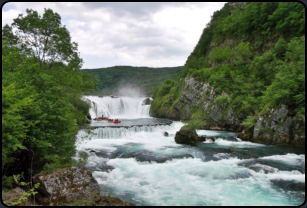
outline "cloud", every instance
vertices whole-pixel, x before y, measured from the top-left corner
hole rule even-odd
[[[148,2],[138,3],[126,2],[122,3],[116,2],[48,2],[29,2],[25,3],[19,2],[10,2],[7,11],[2,12],[2,24],[7,23],[12,24],[12,19],[17,17],[19,13],[25,13],[25,8],[31,8],[37,11],[42,15],[45,8],[50,8],[61,16],[62,22],[70,32],[73,41],[78,43],[79,49],[81,56],[84,60],[83,68],[93,68],[108,67],[116,65],[125,65],[140,66],[159,67],[178,66],[183,65],[197,43],[204,27],[208,23],[213,12],[222,8],[224,4],[223,2],[213,3],[193,2]]]

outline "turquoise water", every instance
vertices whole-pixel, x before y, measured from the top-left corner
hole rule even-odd
[[[180,122],[174,122],[170,125],[137,127],[129,128],[98,128],[94,130],[94,135],[90,136],[81,130],[77,137],[76,145],[79,152],[87,152],[89,156],[87,167],[94,171],[93,175],[101,186],[101,193],[107,196],[110,192],[114,196],[120,198],[124,201],[130,201],[138,205],[196,205],[247,206],[251,205],[262,206],[285,206],[292,205],[297,206],[303,204],[305,197],[305,156],[304,149],[286,148],[241,141],[236,136],[236,132],[198,131],[199,135],[205,135],[215,137],[215,142],[209,141],[201,142],[194,146],[177,144],[174,140],[174,135],[184,124]],[[165,131],[169,133],[168,137],[163,136]]]
[[[143,105],[144,98],[132,98],[122,97],[114,99],[108,97],[102,98],[95,96],[85,96],[91,105],[90,113],[92,118],[102,115],[122,119],[121,125],[111,124],[106,121],[93,121],[91,125],[97,127],[89,134],[83,130],[79,131],[76,137],[77,156],[82,152],[86,152],[89,157],[86,166],[93,171],[93,175],[101,187],[101,194],[117,197],[124,201],[129,201],[139,205],[151,205],[169,206],[173,205],[224,206],[286,206],[290,205],[297,206],[301,205],[305,199],[305,149],[273,146],[241,141],[234,132],[198,130],[198,135],[205,135],[213,138],[193,146],[175,143],[174,136],[184,124],[180,122],[149,117],[149,105]],[[161,125],[169,122],[170,125]],[[166,131],[169,136],[164,136]]]

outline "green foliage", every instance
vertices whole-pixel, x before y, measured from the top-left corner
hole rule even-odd
[[[285,62],[281,62],[277,67],[278,71],[271,85],[268,87],[264,97],[264,102],[270,103],[273,105],[281,104],[281,103],[285,104],[289,106],[294,106],[300,113],[303,118],[302,112],[304,112],[305,102],[305,35],[300,38],[293,38],[288,44],[285,58]]]
[[[189,121],[187,127],[189,129],[193,131],[195,131],[197,129],[201,129],[203,126],[203,122],[200,120],[195,120],[193,119]]]
[[[219,97],[215,99],[215,103],[220,104],[218,105],[222,105],[226,104],[226,105],[230,103],[230,99],[229,95],[224,95],[226,96],[219,96]]]
[[[268,17],[269,22],[276,22],[275,30],[276,30],[283,33],[287,35],[289,35],[292,33],[305,33],[305,9],[303,4],[299,2],[280,2],[277,7],[273,14]]]
[[[40,185],[40,183],[38,183],[34,185],[34,187],[25,192],[24,191],[24,195],[20,197],[20,198],[15,201],[9,203],[8,205],[12,205],[12,206],[20,204],[23,202],[28,200],[28,199],[31,195],[33,196],[39,192],[36,192],[35,190],[36,188],[37,190]],[[19,175],[13,175],[14,180],[17,185],[22,186],[26,186],[30,184],[32,182],[27,183],[23,182],[20,182],[21,175],[17,174]]]
[[[14,180],[13,176],[9,176],[3,175],[2,178],[2,188],[3,192],[5,190],[9,190],[13,188]]]
[[[242,125],[249,127],[254,126],[259,115],[265,113],[268,107],[278,108],[282,105],[286,105],[293,115],[299,115],[305,123],[305,10],[303,5],[298,2],[248,2],[237,4],[230,10],[228,2],[220,11],[215,12],[210,22],[206,26],[197,44],[187,60],[180,77],[193,76],[196,80],[208,83],[214,87],[216,96],[226,92],[227,98],[222,96],[214,101],[219,104],[226,103],[225,110],[232,108],[242,121]],[[156,110],[164,105],[173,106],[175,101],[170,100],[172,92],[165,84],[163,92],[162,87],[156,90],[153,102]],[[181,88],[184,83],[177,83],[172,87]],[[180,91],[176,97],[176,101],[180,96]],[[206,120],[204,114],[200,120]]]
[[[230,13],[228,2],[221,10],[214,12],[211,20],[204,29],[198,43],[188,58],[183,70],[182,77],[192,74],[194,70],[197,70],[210,67],[209,60],[211,61],[211,65],[214,63],[228,63],[234,58],[237,63],[250,63],[254,52],[246,47],[249,42],[258,53],[263,53],[263,51],[271,48],[267,43],[277,41],[277,39],[281,37],[288,41],[293,37],[305,35],[305,9],[301,2],[246,2],[245,4],[241,4],[240,8],[234,9],[232,13]],[[233,51],[234,43],[229,46],[219,46],[212,48],[211,43],[217,44],[221,43],[226,39],[241,39],[240,43],[235,51]],[[211,50],[210,58],[209,55]]]
[[[296,35],[303,35],[305,31],[305,26],[304,28],[305,20],[305,10],[303,4],[298,2],[246,2],[244,8],[235,10],[232,14],[221,21],[219,27],[217,27],[216,32],[218,34],[230,37],[243,37],[252,40],[254,36],[258,36],[261,34],[266,35],[272,35],[273,33],[277,33],[282,34],[286,37],[290,37]]]
[[[69,69],[74,70],[80,69],[82,64],[82,60],[79,56],[77,49],[77,43],[71,42],[71,38],[69,33],[65,26],[61,25],[61,18],[59,14],[55,13],[50,9],[45,9],[44,13],[42,17],[35,11],[31,9],[26,9],[27,15],[19,14],[17,18],[13,22],[11,27],[5,25],[5,30],[2,31],[3,37],[4,35],[10,44],[18,46],[23,54],[26,54],[35,58],[43,69],[49,69],[56,66],[58,62],[66,62]]]
[[[213,49],[210,56],[210,60],[213,62],[215,62],[221,64],[224,62],[228,62],[229,60],[233,58],[233,53],[230,47],[228,46],[224,48],[218,47]]]
[[[248,116],[241,124],[249,128],[253,127],[256,123],[257,121],[257,116]]]
[[[78,163],[79,166],[81,166],[85,167],[86,163],[87,165],[88,158],[88,154],[84,152],[81,152],[79,156]]]
[[[77,165],[77,162],[74,160],[70,158],[65,157],[56,155],[54,155],[54,156],[46,158],[48,162],[45,164],[39,173],[40,174],[42,175],[51,173],[57,170],[64,168],[72,167]]]
[[[250,45],[250,43],[248,42],[241,42],[236,46],[235,53],[235,63],[239,65],[242,64],[246,64],[250,63],[253,57],[252,49],[253,49]]]
[[[84,118],[88,113],[89,105],[80,99],[83,93],[88,91],[96,86],[96,81],[86,72],[80,72],[82,62],[77,51],[77,44],[71,41],[70,35],[65,26],[61,25],[60,16],[47,8],[42,18],[36,11],[27,9],[27,16],[20,15],[16,18],[11,26],[5,25],[2,31],[2,144],[2,176],[10,176],[24,171],[27,177],[31,176],[30,169],[36,174],[43,170],[47,172],[62,167],[68,167],[76,163],[69,158],[75,154],[74,137],[78,130],[77,122],[82,123]],[[35,39],[40,40],[37,47],[33,41]]]
[[[175,79],[178,73],[182,72],[183,66],[175,67],[154,68],[146,67],[118,66],[115,66],[113,67],[102,68],[96,69],[84,69],[80,71],[88,73],[92,76],[96,77],[96,81],[100,81],[99,82],[94,92],[88,92],[88,94],[99,94],[108,95],[117,93],[123,87],[129,87],[142,89],[143,93],[148,96],[153,96],[154,92],[154,89],[158,87],[163,84],[165,80],[170,79]]]

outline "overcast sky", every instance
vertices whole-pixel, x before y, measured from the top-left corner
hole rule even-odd
[[[199,39],[203,29],[210,20],[213,12],[219,10],[224,6],[225,2],[196,2],[192,3],[188,2],[181,2],[127,3],[105,2],[42,2],[27,2],[23,3],[19,2],[8,2],[2,8],[2,27],[6,24],[10,25],[17,16],[21,13],[26,14],[26,8],[33,9],[42,15],[45,8],[49,8],[60,15],[62,19],[62,24],[66,26],[69,31],[73,41],[78,43],[78,49],[83,59],[84,63],[82,68],[96,68],[120,65],[159,67],[183,66],[196,45]]]

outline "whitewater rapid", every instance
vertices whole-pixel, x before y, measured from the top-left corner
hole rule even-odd
[[[139,126],[114,128],[106,127],[93,129],[90,135],[86,130],[80,130],[76,138],[77,157],[81,152],[85,152],[89,155],[86,167],[93,171],[93,175],[101,187],[101,194],[106,195],[111,193],[124,201],[129,201],[139,205],[169,206],[174,205],[195,206],[251,206],[276,206],[301,205],[305,198],[305,155],[304,150],[252,143],[243,141],[233,132],[197,130],[197,134],[213,137],[215,141],[209,140],[199,143],[195,146],[177,144],[174,139],[175,134],[185,124],[175,120],[171,125],[147,126]],[[98,102],[94,111],[99,111],[105,107],[99,107],[115,100],[90,98],[91,101]],[[132,103],[139,108],[145,107],[141,103],[144,98],[132,100],[122,98],[124,103]],[[138,118],[138,116],[150,118],[149,113],[136,114],[137,109],[130,107],[128,109],[134,109],[135,114],[134,118]],[[112,115],[117,111],[108,107],[106,111]],[[126,111],[121,111],[125,117],[130,114]],[[166,131],[169,136],[165,136]]]
[[[147,98],[145,97],[135,98],[127,97],[123,97],[113,98],[109,96],[100,97],[96,96],[84,96],[83,99],[89,101],[91,105],[90,111],[89,112],[92,118],[104,116],[104,117],[117,118],[121,119],[124,118],[132,119],[141,118],[150,118],[149,113],[150,105],[144,105],[143,101]]]

